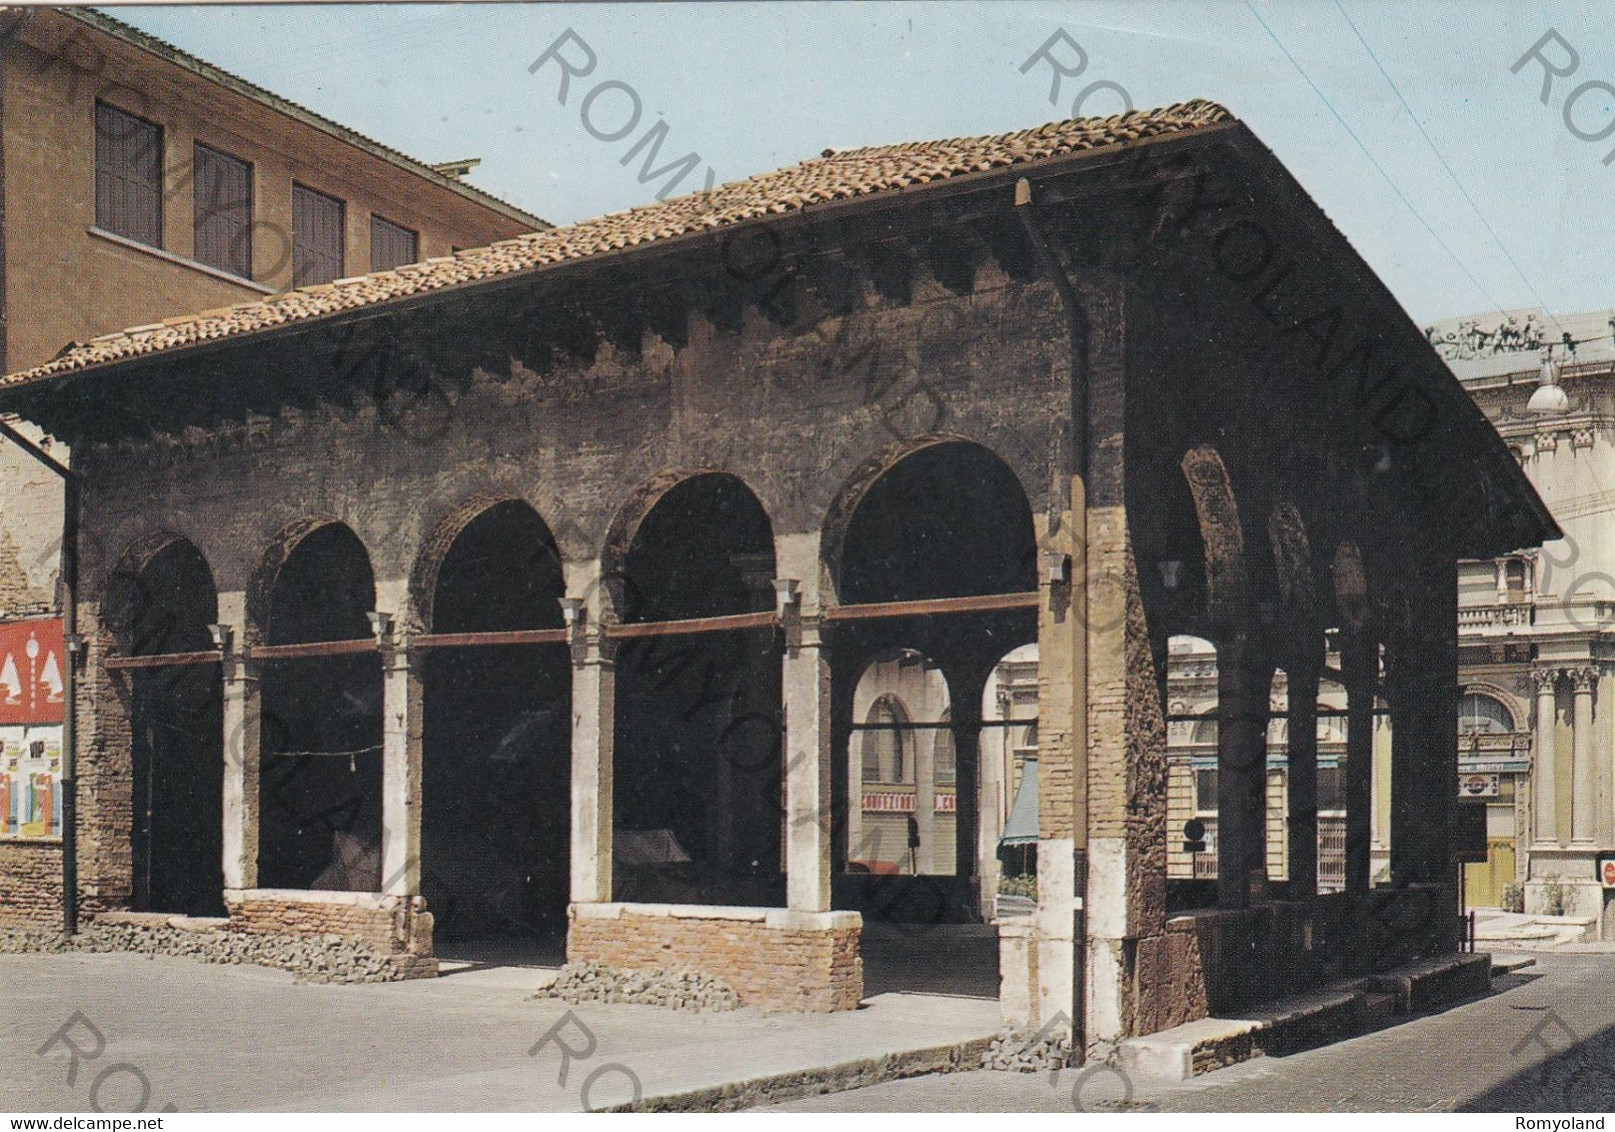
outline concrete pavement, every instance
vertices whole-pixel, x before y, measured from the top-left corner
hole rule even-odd
[[[1127,1078],[1105,1066],[1032,1075],[978,1071],[894,1082],[778,1106],[786,1111],[1055,1111],[1123,1109],[1170,1111],[1473,1111],[1595,1113],[1615,1109],[1615,954],[1542,954],[1533,965],[1494,980],[1493,993],[1350,1040],[1286,1057],[1260,1058],[1178,1084]]]
[[[474,968],[434,980],[365,985],[302,985],[284,971],[117,954],[0,956],[0,1102],[0,1110],[36,1111],[145,1110],[390,1111],[575,1111],[698,1092],[701,1107],[737,1107],[782,1093],[768,1090],[814,1088],[812,1070],[841,1065],[851,1080],[874,1080],[889,1073],[920,1072],[948,1064],[951,1046],[982,1047],[999,1026],[996,1000],[931,994],[877,994],[859,1011],[830,1015],[771,1015],[753,1010],[697,1015],[639,1006],[570,1005],[531,996],[543,977],[535,968]]]

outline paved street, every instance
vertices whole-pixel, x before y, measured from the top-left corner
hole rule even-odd
[[[1536,966],[1494,981],[1495,994],[1346,1042],[1285,1058],[1258,1059],[1175,1087],[1125,1082],[1111,1070],[1069,1070],[1060,1075],[977,1072],[905,1080],[779,1106],[789,1111],[1052,1111],[1152,1106],[1165,1111],[1459,1111],[1600,1112],[1615,1108],[1615,954],[1538,955]]]
[[[698,1015],[642,1006],[569,1005],[532,996],[544,973],[535,968],[474,968],[433,980],[369,985],[297,984],[286,971],[125,954],[0,955],[0,1111],[148,1110],[457,1111],[575,1111],[631,1101],[636,1085],[650,1098],[990,1036],[998,1025],[998,1006],[992,999],[936,994],[880,994],[859,1011],[825,1015],[773,1015],[754,1010]]]
[[[572,1111],[604,1106],[628,1099],[636,1079],[648,1095],[852,1059],[922,1037],[942,1042],[992,1030],[997,1006],[987,1000],[941,995],[880,995],[865,1010],[837,1016],[693,1015],[642,1007],[580,1006],[558,1036],[574,1051],[564,1085],[559,1044],[528,1052],[569,1010],[563,1003],[529,998],[539,972],[514,968],[472,970],[432,981],[368,986],[301,985],[284,972],[120,955],[0,956],[0,1055],[10,1068],[0,1083],[0,1110],[84,1110],[96,1100],[104,1110],[136,1109],[149,1088],[148,1109]],[[1537,966],[1496,981],[1497,993],[1345,1043],[1287,1058],[1255,1061],[1174,1087],[1124,1081],[1110,1070],[1069,1070],[1059,1076],[976,1072],[915,1078],[780,1106],[797,1111],[929,1110],[1026,1111],[1152,1106],[1172,1111],[1409,1110],[1594,1111],[1615,1103],[1615,954],[1540,955]],[[69,1081],[74,1046],[81,1057],[76,1079]]]

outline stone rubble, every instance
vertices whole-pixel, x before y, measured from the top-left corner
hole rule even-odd
[[[1035,1031],[1005,1029],[997,1035],[982,1056],[981,1068],[985,1069],[1028,1073],[1065,1068],[1077,1063],[1069,1035],[1061,1033],[1043,1034]]]
[[[688,969],[676,971],[643,971],[619,969],[592,962],[566,963],[556,981],[539,991],[535,997],[560,999],[572,1004],[593,1003],[616,1003],[657,1006],[694,1012],[727,1011],[741,1008],[740,996],[732,987],[714,977]]]
[[[394,981],[409,977],[397,957],[385,955],[362,941],[338,935],[303,937],[214,930],[202,931],[143,925],[90,924],[73,937],[46,930],[0,927],[0,954],[81,952],[86,953],[126,952],[187,958],[219,964],[252,964],[292,971],[302,983],[374,983]]]

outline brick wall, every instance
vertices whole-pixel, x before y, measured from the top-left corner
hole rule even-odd
[[[861,920],[855,913],[789,913],[782,910],[664,906],[574,905],[568,939],[568,960],[591,961],[618,968],[643,971],[692,969],[727,982],[739,995],[744,1005],[774,1010],[824,1012],[856,1009],[864,991],[860,950]]]
[[[62,849],[59,842],[0,842],[0,925],[55,926],[61,923],[61,903]]]
[[[254,933],[301,936],[340,935],[360,940],[389,955],[407,954],[429,958],[432,954],[432,917],[422,899],[359,893],[297,893],[285,890],[254,890],[238,894],[226,894],[226,904],[230,919],[229,930]]]

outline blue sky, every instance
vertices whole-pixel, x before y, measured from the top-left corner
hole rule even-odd
[[[1611,84],[1582,92],[1573,117],[1584,134],[1615,124],[1615,38],[1608,5],[1482,0],[1174,0],[1070,3],[795,3],[125,7],[106,11],[424,161],[482,157],[471,182],[560,224],[649,201],[655,193],[621,158],[658,117],[668,123],[663,158],[696,151],[722,182],[814,156],[824,148],[1020,129],[1069,115],[1077,91],[1096,79],[1120,84],[1139,108],[1203,96],[1226,104],[1280,157],[1419,321],[1541,304],[1557,315],[1615,305],[1605,261],[1615,241],[1614,135],[1599,143],[1576,139],[1561,116],[1564,95],[1589,79]],[[619,142],[597,140],[578,113],[582,96],[605,78],[630,86],[644,108],[640,125]],[[1509,69],[1551,27],[1579,54],[1578,71],[1554,85],[1549,107],[1539,103],[1542,68]],[[597,68],[558,105],[559,68],[527,69],[568,28],[595,52]],[[1089,55],[1085,73],[1064,83],[1059,106],[1049,104],[1050,69],[1019,67],[1060,28]],[[613,87],[595,104],[592,124],[605,133],[628,113],[628,95]],[[1082,109],[1102,115],[1122,108],[1114,90],[1098,89]]]

